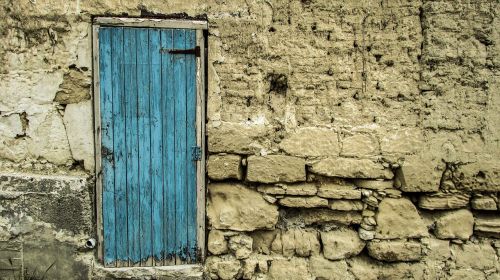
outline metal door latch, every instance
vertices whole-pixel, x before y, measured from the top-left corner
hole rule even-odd
[[[188,49],[173,49],[161,48],[160,51],[162,53],[181,54],[193,54],[197,57],[200,57],[201,55],[200,47],[198,46],[194,47],[196,48]]]
[[[197,146],[193,146],[192,149],[192,160],[195,161],[200,161],[201,159],[202,154],[201,147]]]

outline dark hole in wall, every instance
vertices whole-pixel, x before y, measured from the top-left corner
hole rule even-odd
[[[188,19],[197,20],[195,19],[202,20],[206,20],[207,18],[206,14],[194,16],[190,16],[186,13],[177,13],[169,14],[157,13],[153,11],[151,11],[144,5],[140,4],[137,8],[141,11],[140,17],[164,18],[175,19]]]
[[[392,60],[388,60],[384,62],[386,66],[390,67],[394,66],[394,61]]]
[[[111,17],[116,16],[120,16],[134,18],[144,18],[167,19],[175,19],[198,20],[208,20],[208,16],[206,14],[202,14],[191,16],[186,13],[175,13],[169,14],[159,13],[149,10],[147,6],[140,4],[136,7],[141,12],[139,16],[131,16],[127,13],[116,14],[108,12],[101,14],[95,14],[90,17],[93,19],[97,17],[107,16]]]
[[[69,168],[71,170],[84,170],[84,161],[82,160],[75,160]]]
[[[479,171],[476,175],[476,177],[482,179],[486,179],[486,175],[483,171]]]
[[[267,79],[269,82],[269,93],[273,92],[277,94],[286,94],[286,92],[288,88],[288,80],[287,75],[279,73],[270,73],[267,75]]]
[[[26,136],[26,132],[28,128],[29,124],[29,121],[27,117],[27,113],[25,112],[23,112],[20,114],[20,118],[22,127],[22,133],[15,136],[17,137],[14,138],[21,138]]]

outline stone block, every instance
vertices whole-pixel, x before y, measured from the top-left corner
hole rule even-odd
[[[314,230],[305,230],[299,229],[294,231],[295,241],[295,253],[297,256],[306,257],[313,255],[318,255],[320,252],[320,248],[321,248],[317,232]]]
[[[495,198],[490,196],[482,196],[480,197],[476,197],[472,198],[471,203],[471,207],[476,210],[482,210],[493,211],[498,209],[497,204],[497,202]]]
[[[318,188],[318,193],[317,191],[318,196],[325,198],[340,199],[361,199],[361,191],[357,189],[352,186],[345,185],[341,185],[330,183],[321,183]]]
[[[301,128],[287,136],[279,145],[281,149],[290,155],[305,157],[332,156],[338,155],[339,151],[339,146],[337,133],[333,130],[322,128],[310,127],[312,128]]]
[[[242,278],[243,279],[252,279],[253,276],[259,264],[259,260],[256,258],[248,258],[243,261]]]
[[[272,260],[268,276],[270,279],[277,280],[304,279],[310,279],[311,277],[309,272],[307,260],[303,258],[293,258],[289,259],[276,259]]]
[[[411,154],[417,152],[423,145],[424,141],[423,134],[421,130],[417,128],[398,128],[387,132],[381,139],[380,143],[382,154]]]
[[[379,154],[379,146],[378,142],[376,138],[370,135],[364,134],[356,134],[354,135],[348,136],[342,139],[342,145],[341,156],[352,157],[357,157],[370,156],[374,155]]]
[[[177,266],[173,270],[171,266],[147,266],[130,268],[132,267],[125,267],[121,269],[109,268],[93,263],[89,259],[89,263],[93,264],[91,274],[89,278],[82,278],[85,279],[99,280],[122,279],[146,279],[151,278],[153,274],[155,279],[160,280],[181,279],[188,280],[204,280],[204,275],[216,276],[213,272],[213,264],[206,262],[206,264],[210,264],[210,270],[207,268],[200,265],[193,265]],[[211,256],[206,259],[212,261],[214,259],[221,259],[217,256]]]
[[[75,247],[70,244],[63,243],[55,240],[55,236],[47,236],[42,237],[40,236],[32,236],[30,241],[26,240],[25,239],[23,247],[23,260],[25,272],[25,275],[32,275],[35,277],[39,277],[43,276],[47,279],[66,279],[70,280],[89,279],[89,269],[90,263],[86,263],[78,259],[75,253]]]
[[[307,196],[311,196],[316,195],[317,191],[316,185],[311,183],[300,183],[296,184],[287,184],[265,185],[257,186],[257,190],[264,193],[274,195],[290,195]]]
[[[274,252],[281,254],[286,257],[291,257],[295,255],[297,256],[306,257],[313,255],[318,255],[320,252],[320,244],[318,238],[318,233],[313,229],[303,229],[293,228],[282,232],[275,237],[277,238],[273,241],[272,248]]]
[[[0,119],[0,133],[3,137],[10,138],[14,138],[19,135],[23,135],[23,128],[21,120],[20,114],[13,114],[11,115],[5,116],[1,116]]]
[[[329,203],[329,208],[333,210],[346,211],[359,211],[363,210],[363,204],[361,201],[353,200],[330,200]]]
[[[15,73],[11,75],[4,75],[0,76],[0,88],[4,89],[0,94],[2,101],[1,110],[4,112],[13,112],[20,111],[20,109],[27,111],[28,115],[39,114],[43,106],[52,103],[60,86],[63,81],[63,71],[56,71],[38,68],[38,71],[27,71],[23,74]]]
[[[238,155],[212,155],[208,157],[207,164],[207,173],[209,178],[213,180],[217,180],[234,179],[241,180],[243,176],[242,172],[241,163],[241,157]]]
[[[281,186],[279,185],[261,185],[257,187],[257,191],[267,194],[274,195],[282,195],[286,194],[286,190]]]
[[[294,195],[311,196],[316,195],[317,191],[317,188],[315,184],[311,183],[300,183],[296,184],[277,184],[280,185],[284,190],[285,188],[285,194],[288,195]]]
[[[222,231],[216,230],[211,230],[208,235],[207,245],[208,249],[208,250],[211,254],[218,255],[227,253],[228,249],[228,243]]]
[[[329,209],[319,208],[302,208],[287,214],[286,218],[289,223],[294,224],[317,225],[315,224],[333,223],[337,224],[344,225],[360,224],[362,219],[361,213],[357,211],[356,212],[348,211],[337,211]]]
[[[300,158],[280,155],[271,155],[267,156],[249,156],[247,159],[247,180],[253,182],[269,183],[286,182],[292,182],[305,181],[306,177],[305,164],[305,160]]]
[[[329,177],[355,178],[392,179],[394,175],[391,170],[383,166],[382,164],[374,162],[368,159],[339,158],[326,158],[312,164],[310,168],[310,172]]]
[[[427,229],[416,208],[409,199],[401,198],[401,199],[385,198],[379,205],[378,212],[376,215],[377,224],[376,231],[376,238],[381,239],[410,238],[416,238],[426,236],[428,235]]]
[[[382,190],[389,189],[393,188],[393,181],[391,180],[374,180],[360,179],[356,179],[355,181],[354,179],[354,183],[357,187],[362,188],[376,190]]]
[[[355,279],[353,275],[349,273],[348,265],[345,260],[333,261],[326,259],[320,255],[310,257],[310,266],[311,272],[315,279],[334,280],[353,280]]]
[[[218,123],[219,122],[207,126],[208,146],[208,151],[212,153],[224,153],[247,154],[254,154],[259,152],[263,147],[267,133],[267,128],[263,125],[250,125],[226,122]]]
[[[369,225],[371,226],[375,226],[377,224],[375,218],[372,216],[363,216],[363,224]]]
[[[458,166],[456,170],[452,171],[455,178],[461,178],[455,181],[457,186],[458,184],[458,188],[470,191],[499,192],[500,190],[500,162],[493,160],[487,160]]]
[[[91,98],[91,81],[88,73],[83,72],[76,69],[70,69],[70,71],[66,72],[63,77],[63,83],[60,85],[53,102],[55,102],[68,105],[83,102]]]
[[[358,230],[359,237],[363,240],[373,240],[375,237],[375,232],[371,230],[367,230],[361,227]]]
[[[382,261],[392,262],[403,261],[417,261],[421,259],[423,255],[422,250],[421,244],[417,242],[409,241],[372,241],[368,243],[368,254],[373,258]]]
[[[217,229],[228,229],[238,231],[252,231],[258,229],[270,229],[274,227],[278,220],[278,207],[270,204],[262,198],[261,194],[242,185],[236,184],[218,183],[218,184],[208,184],[207,215],[211,226]]]
[[[474,218],[471,212],[465,209],[455,211],[451,211],[444,213],[441,217],[437,219],[435,226],[434,234],[439,238],[444,239],[458,239],[467,240],[473,233]]]
[[[390,198],[401,198],[402,196],[402,192],[400,190],[394,189],[384,189],[383,191],[379,191],[380,194],[382,194],[382,193],[386,195]]]
[[[426,279],[424,275],[424,271],[429,271],[429,266],[419,262],[389,262],[389,263],[377,261],[367,256],[360,256],[347,261],[350,267],[350,270],[357,279],[370,280],[385,279],[389,280],[412,279]],[[445,277],[441,278],[432,277],[428,279],[446,279]]]
[[[434,192],[438,191],[443,171],[445,166],[441,161],[428,159],[418,156],[410,156],[405,158],[405,161],[403,165],[395,171],[395,185],[400,188],[404,192]]]
[[[433,194],[420,195],[418,202],[418,205],[420,208],[432,210],[438,210],[455,209],[462,208],[467,206],[469,202],[470,195],[466,194],[458,193],[437,193]]]
[[[222,258],[217,256],[208,256],[205,262],[205,265],[209,274],[224,280],[238,279],[242,272],[241,270],[242,268],[240,261],[232,257],[226,257]]]
[[[330,260],[338,260],[347,258],[358,255],[362,251],[365,246],[365,243],[359,237],[357,232],[351,229],[347,228],[340,228],[327,232],[321,232],[321,239],[323,246],[323,253],[324,257]]]
[[[61,116],[57,111],[53,110],[48,113],[30,135],[30,140],[28,145],[28,149],[31,155],[45,159],[50,162],[56,164],[67,164],[72,161],[72,157],[67,135],[65,127]],[[36,122],[30,120],[30,124],[34,123]]]
[[[486,243],[475,244],[471,243],[460,245],[452,245],[452,253],[455,257],[456,261],[456,266],[459,268],[472,268],[482,270],[487,270],[495,268],[498,263],[496,253],[492,246],[490,244]]]
[[[10,138],[12,139],[2,137],[0,144],[0,157],[16,162],[20,162],[28,156],[28,143],[27,139],[23,138]]]
[[[94,127],[92,117],[93,113],[91,100],[88,100],[83,102],[72,104],[68,104],[64,112],[64,123],[72,155],[75,160],[83,161],[85,170],[93,171],[95,166],[94,145]]]
[[[422,239],[422,243],[426,246],[428,250],[427,250],[425,258],[426,260],[439,261],[444,261],[448,260],[451,256],[450,240],[443,240],[432,238],[425,238],[427,239]]]
[[[475,221],[474,230],[481,233],[481,234],[497,238],[500,238],[500,219],[499,215],[493,214],[476,214],[475,217]]]
[[[245,259],[249,257],[252,252],[253,244],[253,239],[249,236],[244,234],[241,234],[230,237],[229,242],[229,248],[234,254],[237,260],[238,259]]]
[[[327,207],[328,205],[328,200],[320,197],[312,196],[314,197],[287,197],[280,199],[279,200],[279,204],[286,207],[310,208],[321,207]]]
[[[255,231],[251,233],[250,234],[253,240],[253,246],[252,250],[257,253],[259,254],[263,254],[268,255],[271,251],[271,247],[272,243],[275,239],[278,231],[274,230],[270,231],[264,230],[258,230],[260,231]]]
[[[484,280],[486,279],[484,273],[480,271],[473,269],[456,269],[451,271],[450,272],[450,276],[447,280]],[[487,279],[490,280],[490,278]]]

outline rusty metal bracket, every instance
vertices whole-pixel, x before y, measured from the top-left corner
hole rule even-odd
[[[197,57],[200,57],[201,55],[201,51],[199,46],[194,47],[196,48],[190,49],[173,49],[161,48],[160,51],[162,53],[181,54],[193,54]]]

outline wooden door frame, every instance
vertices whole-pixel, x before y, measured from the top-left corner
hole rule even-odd
[[[197,144],[201,149],[201,160],[197,161],[197,238],[198,248],[200,249],[199,262],[203,263],[206,255],[205,224],[206,199],[205,174],[205,158],[206,150],[205,131],[206,109],[205,103],[206,89],[205,85],[206,81],[205,65],[206,61],[205,41],[204,30],[208,30],[208,22],[200,20],[188,20],[166,19],[111,17],[95,17],[92,23],[93,81],[94,125],[94,141],[96,166],[95,171],[96,187],[95,191],[97,230],[97,254],[99,263],[104,263],[103,254],[103,243],[104,239],[103,232],[102,199],[102,182],[101,127],[100,94],[99,43],[99,30],[101,26],[106,27],[134,27],[157,28],[186,29],[192,29],[196,30],[196,45],[200,47],[200,57],[196,57],[196,77],[197,93],[196,116],[196,134]]]

